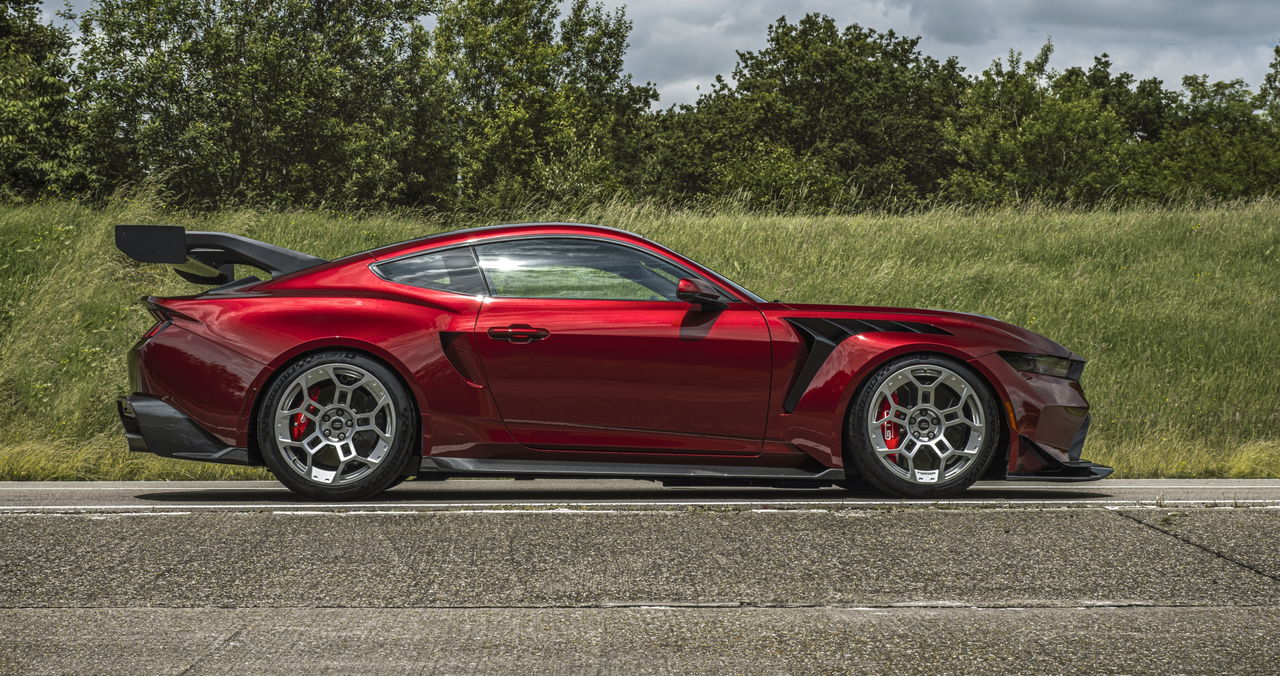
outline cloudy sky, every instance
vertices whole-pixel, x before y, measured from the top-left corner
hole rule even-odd
[[[1055,43],[1054,67],[1091,64],[1093,55],[1108,52],[1117,68],[1142,77],[1156,76],[1175,87],[1184,74],[1207,74],[1214,79],[1242,78],[1255,89],[1267,69],[1280,36],[1280,0],[808,0],[602,0],[606,6],[625,5],[633,24],[628,67],[638,81],[654,81],[662,94],[661,106],[692,101],[717,73],[729,74],[736,60],[735,50],[751,50],[763,47],[767,26],[783,14],[793,22],[809,11],[831,15],[842,26],[850,23],[922,38],[921,50],[939,59],[955,54],[971,73],[977,73],[1012,48],[1032,56],[1048,37]],[[61,7],[63,0],[45,0],[49,8]],[[74,0],[73,4],[83,7],[88,0]]]

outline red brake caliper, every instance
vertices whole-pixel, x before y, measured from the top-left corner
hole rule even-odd
[[[897,449],[900,442],[900,435],[899,426],[888,418],[891,408],[890,402],[887,400],[882,400],[877,417],[883,420],[880,426],[883,438],[888,449]],[[896,453],[886,455],[891,462],[896,464],[898,460]],[[894,404],[898,404],[898,396],[896,392],[890,395]]]
[[[300,412],[295,414],[291,422],[290,432],[291,438],[295,441],[301,441],[305,436],[306,430],[308,426],[309,420],[304,413]],[[320,387],[317,384],[308,390],[308,401],[307,412],[316,413],[319,409],[312,403],[318,395]]]

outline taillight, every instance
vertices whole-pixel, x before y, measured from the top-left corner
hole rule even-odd
[[[148,297],[141,300],[149,312],[157,322],[149,328],[138,342],[143,342],[153,337],[177,320],[199,322],[187,315],[165,306],[157,302],[165,299],[158,299],[154,297]]]
[[[163,319],[154,324],[151,328],[147,330],[142,337],[141,340],[148,340],[157,334],[171,323],[168,319]]]

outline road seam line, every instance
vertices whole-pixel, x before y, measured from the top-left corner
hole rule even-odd
[[[853,603],[847,604],[797,604],[750,602],[692,602],[670,601],[604,602],[585,604],[505,605],[352,606],[346,605],[286,606],[45,606],[13,605],[0,608],[0,614],[11,611],[144,610],[148,611],[193,610],[237,611],[318,610],[436,610],[461,611],[484,610],[623,610],[646,609],[701,610],[862,610],[872,611],[893,610],[1028,610],[1189,609],[1280,608],[1280,604],[1270,603],[1223,605],[1219,604],[1159,604],[1143,601],[1096,601],[1078,599],[1053,605],[975,604],[960,602],[901,602],[882,604]],[[234,634],[223,640],[228,641],[235,639]]]
[[[241,626],[232,633],[225,637],[214,646],[200,655],[189,665],[184,670],[180,672],[178,676],[184,676],[195,672],[192,671],[200,664],[216,653],[220,651],[245,632],[246,627]]]
[[[1189,538],[1119,511],[1113,511],[1117,515],[1162,534],[1175,539],[1214,556],[1264,577],[1274,582],[1280,583],[1280,576],[1261,570],[1253,565],[1228,554],[1201,544]]]

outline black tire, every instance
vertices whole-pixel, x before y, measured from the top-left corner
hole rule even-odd
[[[416,472],[417,467],[411,465],[420,453],[417,414],[411,394],[393,371],[380,362],[360,353],[348,351],[326,351],[305,356],[282,368],[262,396],[257,412],[256,436],[261,457],[271,473],[292,492],[309,499],[331,501],[348,501],[368,498],[384,491]],[[339,485],[326,485],[310,479],[288,459],[286,446],[295,446],[292,450],[296,458],[306,454],[294,445],[276,442],[276,416],[283,397],[295,393],[293,386],[297,379],[319,367],[344,367],[360,369],[372,376],[388,395],[390,409],[394,411],[393,420],[381,419],[392,437],[389,443],[384,441],[383,454],[376,466],[362,460],[357,449],[354,463],[364,475]],[[356,432],[351,432],[351,450],[356,448]],[[320,425],[317,421],[309,430],[321,431]],[[348,404],[359,395],[347,394]],[[339,464],[337,474],[340,480],[343,468]]]
[[[937,355],[914,355],[893,360],[875,371],[862,385],[850,405],[846,418],[844,441],[845,462],[852,474],[881,492],[900,497],[929,499],[953,497],[961,493],[985,474],[997,451],[1001,426],[996,399],[983,379],[969,367],[953,359]],[[967,426],[963,434],[976,434],[972,459],[963,470],[949,460],[942,460],[940,478],[946,475],[948,466],[953,467],[957,475],[932,483],[918,483],[903,477],[888,466],[889,460],[882,460],[872,444],[869,418],[871,405],[885,405],[877,401],[879,389],[887,380],[905,369],[919,366],[946,369],[958,376],[970,387],[981,413],[982,431],[975,432]],[[904,436],[911,434],[905,427],[899,428]],[[916,453],[930,453],[929,448],[922,448]],[[934,431],[935,438],[945,433]],[[909,476],[915,472],[903,470]]]

